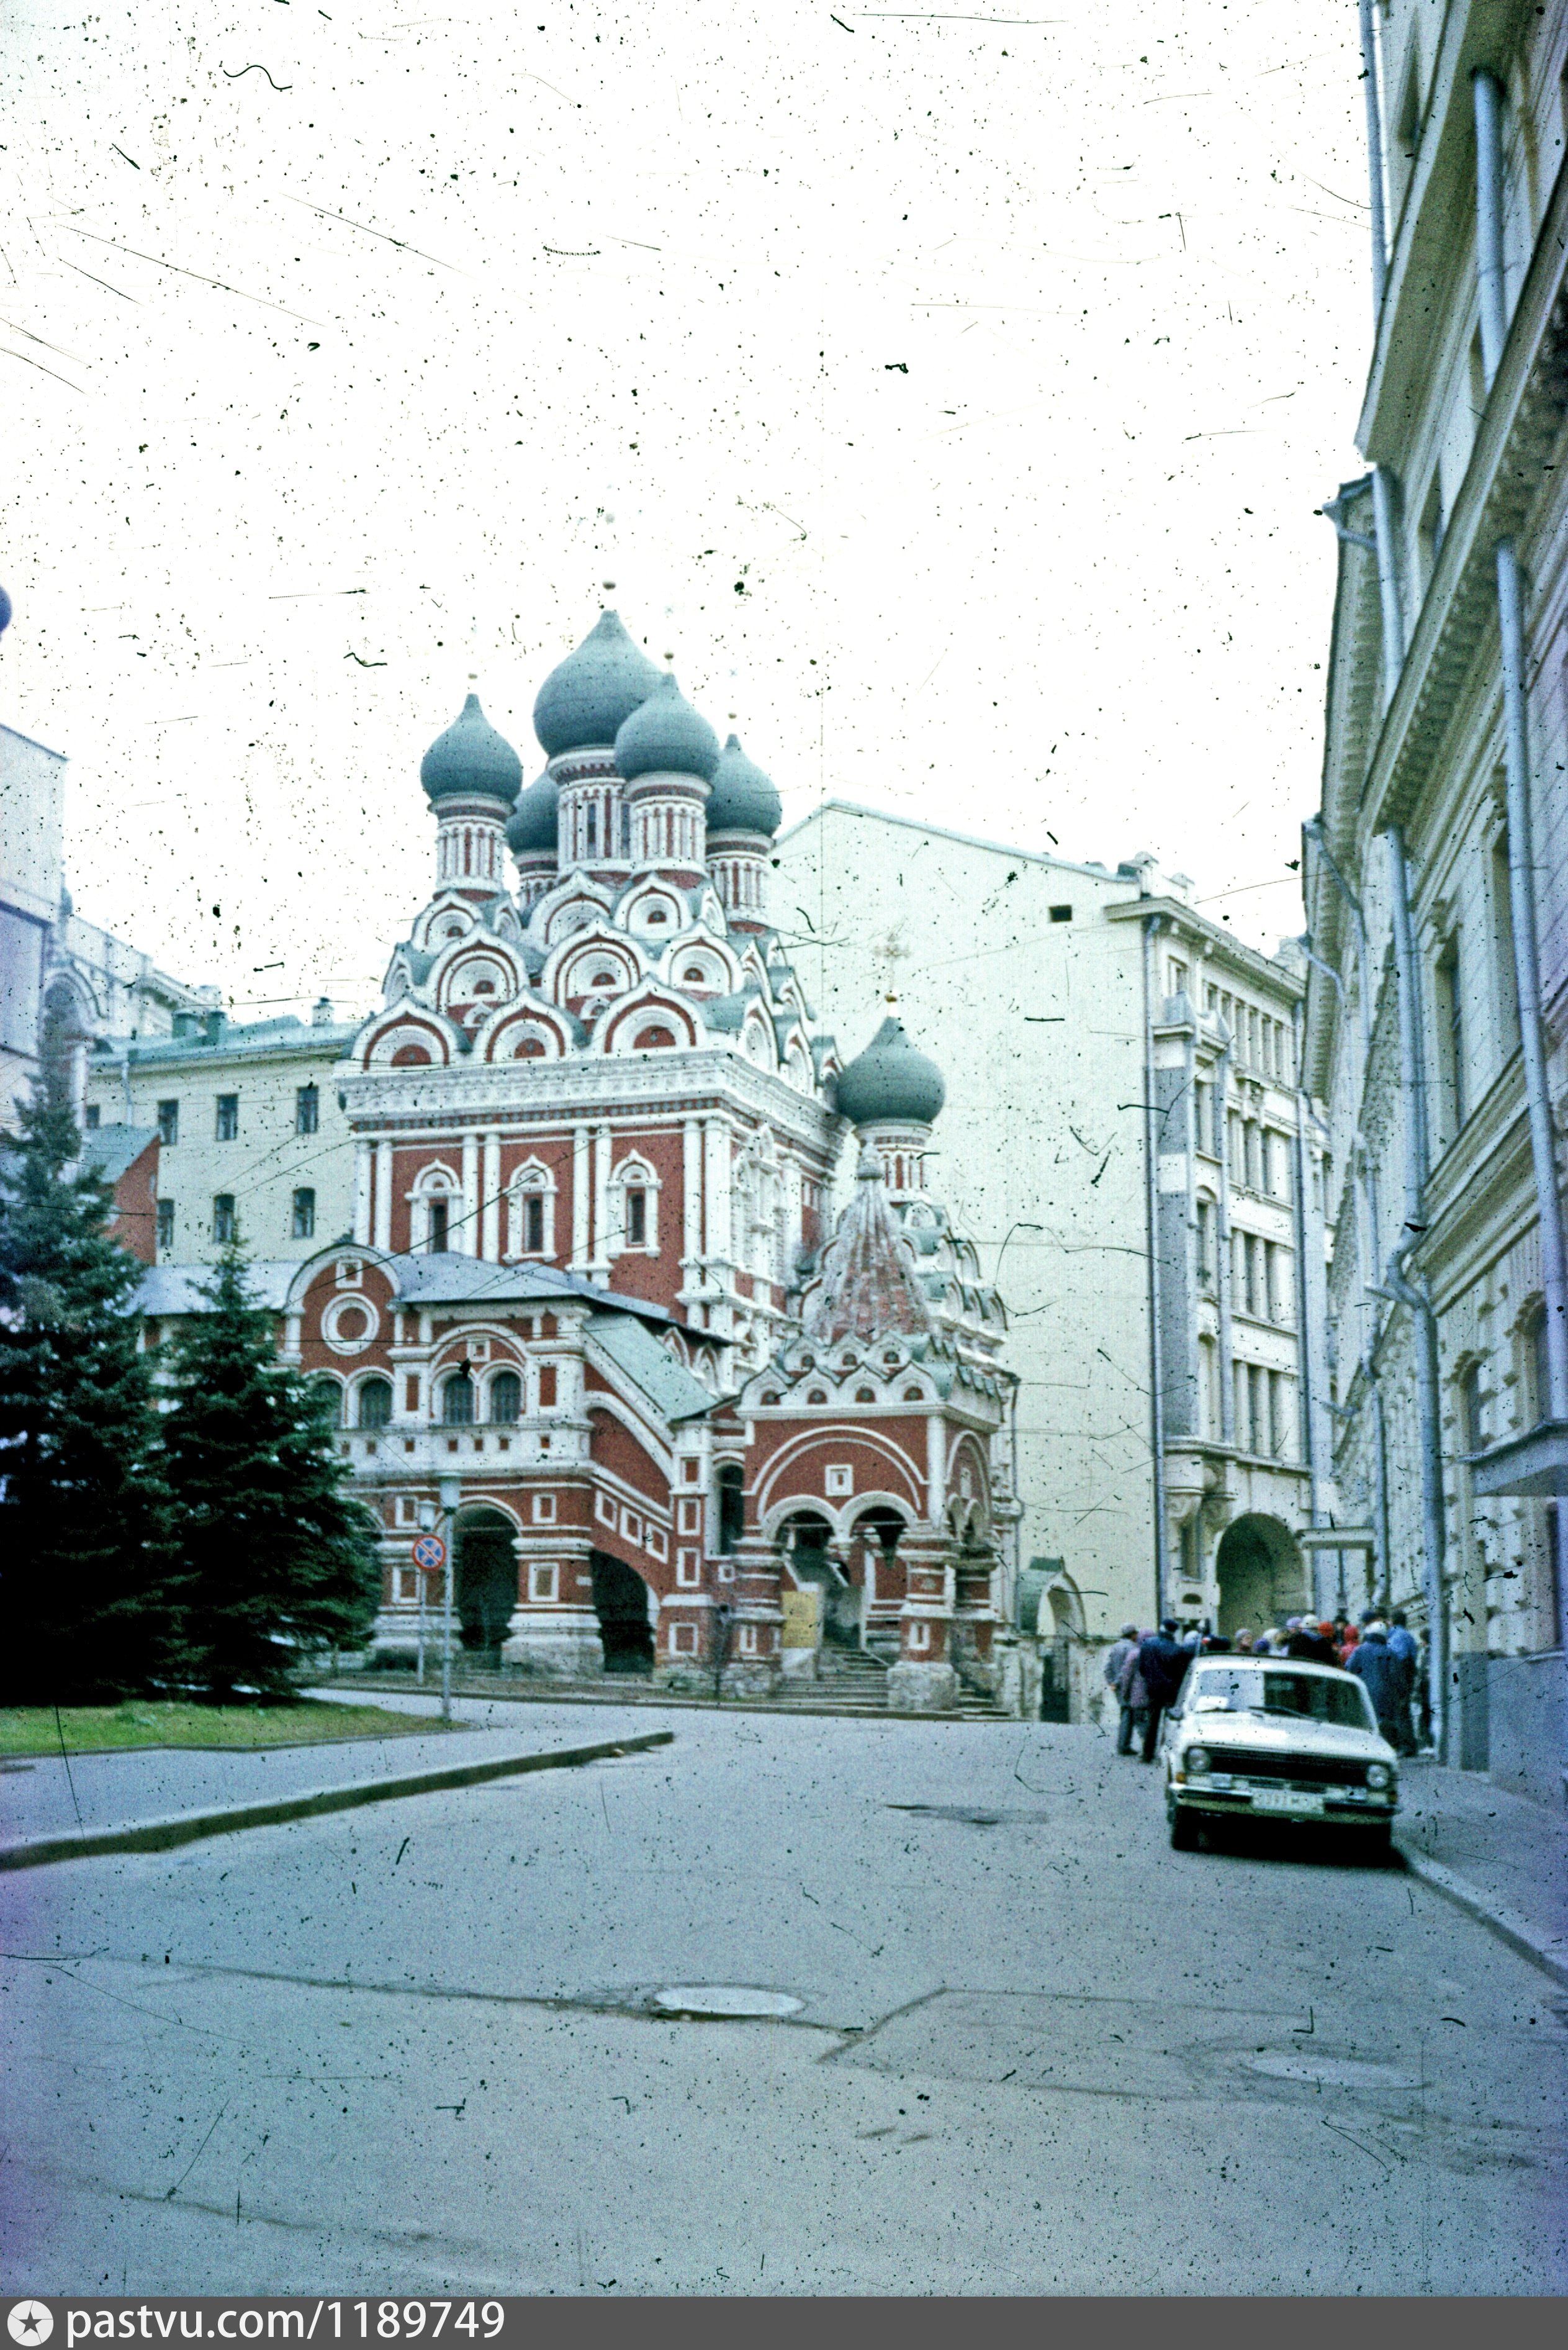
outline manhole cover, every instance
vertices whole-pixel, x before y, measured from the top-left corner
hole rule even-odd
[[[1409,2089],[1420,2085],[1417,2077],[1395,2066],[1368,2061],[1321,2058],[1268,2052],[1245,2059],[1247,2070],[1272,2077],[1348,2088],[1384,2089]]]
[[[724,1986],[680,1986],[661,1990],[655,1993],[650,2005],[661,2013],[696,2019],[784,2019],[801,2012],[804,2002],[788,1994],[748,1987]]]

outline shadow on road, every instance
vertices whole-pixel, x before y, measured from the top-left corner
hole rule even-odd
[[[1203,1825],[1198,1850],[1208,1857],[1253,1860],[1335,1870],[1399,1872],[1406,1866],[1402,1854],[1356,1832],[1302,1824],[1231,1820]]]

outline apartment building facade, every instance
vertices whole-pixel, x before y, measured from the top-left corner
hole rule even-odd
[[[1433,1730],[1446,1758],[1561,1801],[1564,1747],[1563,1624],[1568,1597],[1568,1299],[1564,1294],[1562,1139],[1568,1085],[1568,511],[1562,488],[1568,398],[1568,8],[1411,5],[1364,9],[1373,227],[1374,350],[1357,439],[1373,470],[1324,507],[1340,534],[1321,812],[1307,827],[1303,872],[1311,951],[1304,1016],[1306,1081],[1328,1109],[1332,1259],[1324,1339],[1339,1493],[1366,1528],[1364,1596],[1405,1607],[1430,1649]]]

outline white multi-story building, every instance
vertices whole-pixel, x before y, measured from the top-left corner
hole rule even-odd
[[[78,1115],[85,1105],[88,1061],[96,1042],[109,1035],[130,1040],[171,1033],[178,1018],[205,1015],[219,1004],[216,989],[190,987],[159,969],[148,955],[75,914],[64,878],[63,826],[66,756],[0,725],[0,1127],[14,1126],[16,1104],[26,1098],[46,1045],[68,1060]]]
[[[1568,5],[1512,9],[1392,0],[1364,11],[1374,248],[1375,347],[1357,440],[1375,469],[1324,509],[1341,534],[1321,816],[1307,827],[1305,880],[1312,956],[1305,1014],[1305,1075],[1330,1114],[1332,1269],[1327,1325],[1340,1493],[1367,1536],[1365,1597],[1405,1607],[1431,1650],[1434,1726],[1446,1757],[1529,1792],[1561,1797],[1564,1739],[1563,1638],[1568,1477],[1568,1276],[1564,1265],[1561,1142],[1568,1086],[1568,507],[1563,490],[1568,407]]]
[[[358,1024],[337,1023],[333,1006],[323,999],[308,1024],[292,1016],[246,1024],[231,1022],[218,1008],[178,1010],[168,1031],[99,1039],[86,1066],[86,1125],[156,1130],[160,1139],[156,1238],[161,1264],[211,1263],[232,1238],[265,1262],[300,1262],[351,1231],[354,1219],[354,1153],[340,1095],[343,1073],[337,1067]]]
[[[1031,1558],[1051,1602],[1040,1632],[1101,1636],[1168,1611],[1229,1630],[1276,1622],[1310,1593],[1302,1537],[1333,1501],[1321,1475],[1315,1508],[1308,1451],[1320,1450],[1325,1418],[1303,1388],[1303,1312],[1322,1275],[1317,1128],[1297,1090],[1294,1025],[1302,988],[1299,962],[1254,953],[1190,906],[1190,885],[1141,858],[1115,870],[1037,856],[833,800],[780,839],[774,899],[794,962],[825,1019],[842,1024],[872,990],[890,997],[948,1073],[947,1138],[961,1138],[961,1165],[936,1173],[1010,1305],[1009,1357],[1019,1377],[1017,1491],[1023,1506],[1013,1612],[1032,1618]]]
[[[64,890],[63,835],[64,755],[0,724],[0,837],[5,844],[0,864],[0,1128],[14,1126],[17,1099],[24,1099],[38,1068],[43,1003]]]

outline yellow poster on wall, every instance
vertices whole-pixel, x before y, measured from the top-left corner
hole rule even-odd
[[[783,1621],[782,1645],[784,1649],[815,1649],[819,1644],[820,1594],[813,1586],[798,1590],[785,1590],[782,1595]]]

